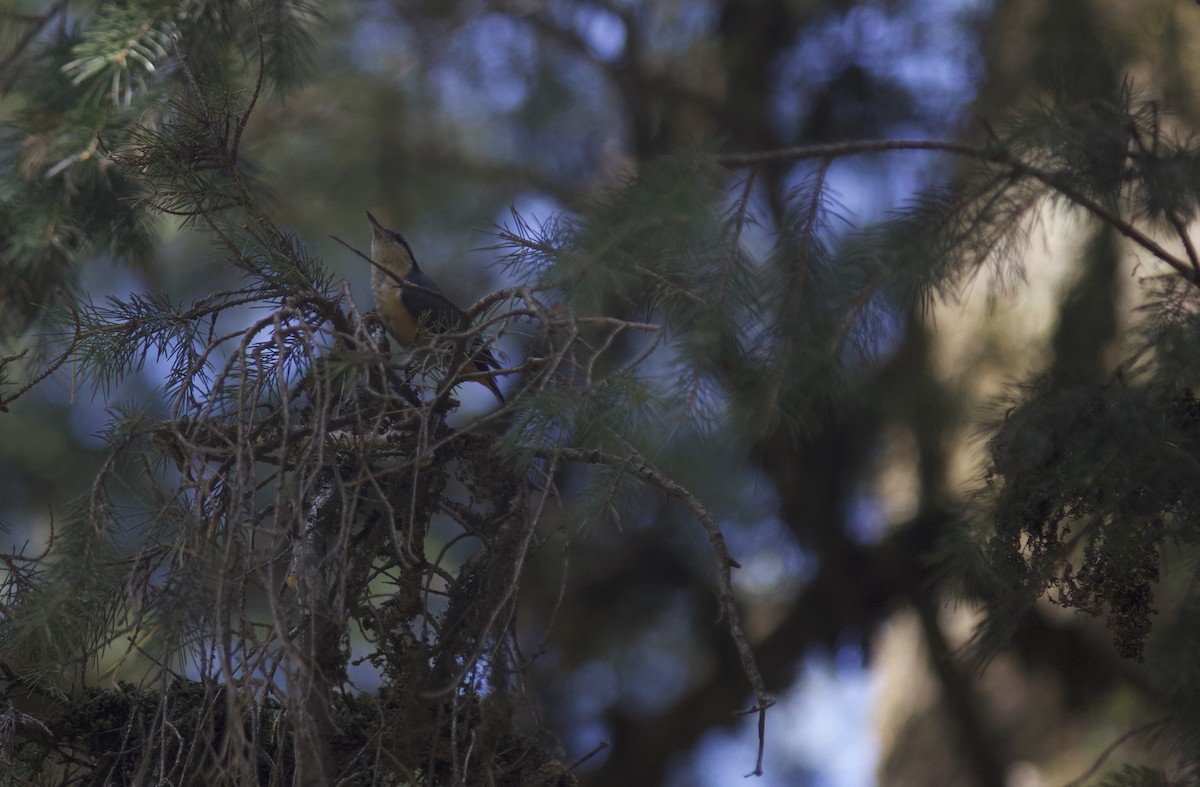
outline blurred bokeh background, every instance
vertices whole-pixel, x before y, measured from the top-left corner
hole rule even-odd
[[[369,308],[368,269],[331,236],[366,249],[368,209],[405,234],[423,266],[462,304],[508,283],[491,247],[515,214],[533,227],[579,211],[663,155],[753,151],[871,138],[987,140],[991,124],[1052,93],[1087,101],[1130,84],[1182,129],[1197,128],[1200,8],[1182,0],[829,0],[367,0],[311,3],[314,55],[305,72],[264,99],[246,129],[245,152],[272,193],[271,211]],[[781,702],[768,716],[764,785],[1058,785],[1083,774],[1109,745],[1146,720],[1139,670],[1116,655],[1099,621],[1040,604],[1020,625],[1011,644],[981,666],[954,658],[971,634],[975,613],[942,584],[929,556],[957,508],[981,482],[979,423],[1008,383],[1047,368],[1110,364],[1120,326],[1135,317],[1139,261],[1115,236],[1048,209],[1030,232],[1022,282],[980,277],[959,299],[920,313],[882,312],[872,327],[875,358],[860,369],[859,397],[802,435],[763,433],[749,453],[722,452],[718,441],[674,445],[671,466],[720,515],[733,555],[743,564],[735,583],[762,671]],[[757,719],[732,714],[752,702],[727,632],[717,624],[705,534],[679,509],[648,493],[624,502],[623,515],[573,532],[566,575],[560,555],[545,555],[524,580],[519,632],[536,656],[528,673],[542,715],[533,722],[561,738],[567,763],[608,740],[613,744],[578,769],[588,785],[730,785],[753,769]],[[141,375],[105,392],[76,384],[68,365],[0,421],[0,519],[14,544],[43,542],[57,507],[87,490],[100,464],[105,413],[159,385],[163,374],[150,360]],[[935,153],[903,152],[838,159],[826,173],[841,221],[828,228],[829,241],[888,217],[925,188],[951,179],[958,162]],[[186,300],[234,281],[202,237],[163,217],[154,249],[138,266],[95,256],[78,272],[79,288],[94,297],[160,287]],[[754,182],[744,243],[752,254],[764,251],[783,223],[788,196],[819,164],[780,161],[761,167]],[[1133,739],[1112,760],[1164,765],[1166,753]],[[52,3],[5,2],[6,14],[44,14]],[[487,403],[483,388],[464,392],[468,407]],[[0,121],[20,107],[0,100]]]

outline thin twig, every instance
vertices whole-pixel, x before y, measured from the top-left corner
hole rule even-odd
[[[606,740],[601,740],[593,749],[575,760],[567,766],[567,771],[572,771],[593,757],[611,747],[611,743]]]
[[[1170,222],[1183,243],[1186,253],[1191,264],[1194,279],[1200,281],[1200,256],[1199,256],[1185,224],[1179,216],[1172,212],[1170,216]]]
[[[1164,725],[1169,721],[1169,717],[1163,717],[1134,728],[1128,731],[1119,737],[1104,750],[1093,763],[1086,772],[1062,786],[1065,787],[1081,787],[1102,767],[1104,763],[1119,747],[1132,738],[1145,734],[1156,728]]]
[[[241,138],[250,116],[254,110],[262,90],[265,72],[265,51],[261,28],[256,28],[258,39],[258,72],[254,89],[245,110],[238,119],[229,152],[230,166],[235,165],[237,161]]]
[[[41,30],[50,20],[64,9],[67,4],[67,0],[59,0],[43,14],[35,19],[34,23],[21,39],[15,44],[14,48],[0,63],[0,74],[7,70],[33,41]]]

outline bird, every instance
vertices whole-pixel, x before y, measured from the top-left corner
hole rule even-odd
[[[453,303],[433,280],[420,269],[410,246],[399,232],[383,227],[368,210],[367,215],[372,230],[371,257],[373,264],[371,287],[376,303],[376,307],[389,331],[402,346],[411,347],[416,344],[423,331],[442,333],[458,327],[463,310]],[[472,364],[480,373],[501,367],[491,350],[477,339],[468,345]],[[494,378],[486,376],[474,379],[489,389],[502,405],[506,401]]]

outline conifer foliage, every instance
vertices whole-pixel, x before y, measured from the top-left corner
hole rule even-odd
[[[763,712],[769,704],[731,598],[729,557],[713,517],[624,438],[611,413],[646,395],[637,372],[658,343],[659,326],[549,300],[572,252],[539,246],[554,272],[527,261],[530,285],[490,296],[466,313],[484,324],[415,350],[403,371],[389,363],[389,340],[373,313],[364,315],[301,241],[275,225],[242,145],[247,123],[264,95],[295,76],[313,17],[307,5],[269,3],[202,6],[151,3],[101,7],[42,48],[36,32],[65,12],[63,3],[30,20],[19,81],[31,104],[10,133],[24,135],[21,155],[11,168],[4,253],[10,336],[42,327],[61,338],[41,348],[50,359],[26,365],[24,353],[3,359],[29,376],[5,390],[5,409],[68,362],[77,385],[108,391],[152,360],[169,370],[154,403],[114,414],[106,434],[111,454],[87,496],[56,526],[44,555],[7,555],[3,669],[11,690],[51,708],[40,717],[11,709],[6,765],[23,780],[77,783],[574,783],[556,748],[520,729],[522,655],[511,635],[520,579],[530,550],[553,546],[554,532],[539,533],[563,462],[610,467],[684,501],[708,531],[718,562],[722,614],[742,653]],[[183,304],[154,291],[94,302],[76,286],[82,264],[105,247],[132,264],[149,266],[155,218],[209,234],[240,285]],[[519,316],[532,327],[531,356],[505,373],[524,386],[503,430],[483,418],[467,430],[446,424],[467,368],[463,349]],[[713,181],[695,197],[678,181],[683,223],[626,214],[635,238],[667,244],[676,263],[689,252],[695,222],[720,195]],[[679,277],[639,267],[627,252],[628,281],[600,290],[670,293]],[[613,343],[631,333],[642,346],[622,370],[608,368]],[[357,691],[350,670],[365,663],[381,686],[374,692]]]
[[[23,18],[0,77],[21,103],[6,132],[0,199],[0,339],[17,350],[0,355],[0,414],[11,419],[49,376],[70,371],[74,387],[105,393],[153,363],[165,376],[147,404],[112,407],[106,460],[83,499],[58,514],[44,554],[4,554],[0,674],[7,687],[0,748],[14,777],[33,783],[576,784],[568,756],[529,723],[537,709],[524,675],[532,658],[516,624],[523,581],[534,558],[565,553],[568,519],[628,518],[635,490],[678,505],[708,546],[711,589],[762,735],[772,702],[735,599],[732,556],[711,503],[676,478],[693,472],[667,446],[723,461],[808,437],[864,393],[864,370],[880,363],[882,335],[969,286],[1019,286],[1027,232],[1044,210],[1057,209],[1124,239],[1144,263],[1137,286],[1141,304],[1112,369],[1084,375],[1061,364],[1017,385],[988,430],[988,464],[974,505],[936,548],[921,553],[987,613],[976,643],[986,660],[1039,597],[1104,618],[1120,655],[1197,665],[1195,549],[1200,512],[1197,288],[1200,263],[1189,229],[1200,193],[1200,149],[1169,133],[1159,104],[1137,100],[1129,88],[1107,97],[1058,96],[981,135],[981,143],[883,140],[718,156],[703,151],[654,162],[570,214],[536,225],[515,212],[496,242],[513,284],[468,307],[462,325],[394,364],[383,326],[270,210],[270,180],[245,153],[248,122],[267,100],[300,84],[320,15],[308,2],[138,2],[85,5],[58,2]],[[95,302],[79,284],[86,265],[103,255],[151,271],[158,232],[169,223],[207,236],[237,285],[184,302],[152,289]],[[944,153],[957,174],[900,213],[867,227],[846,226],[828,189],[829,168],[844,157]],[[474,371],[466,349],[500,336],[522,350],[499,373],[510,402],[462,427],[450,419]],[[1173,669],[1154,687],[1186,768],[1200,763],[1200,676]],[[764,166],[811,161],[761,254],[743,237],[754,222],[752,195]],[[1158,784],[1154,769],[1124,769],[1112,783]],[[1168,563],[1178,576],[1162,600]]]

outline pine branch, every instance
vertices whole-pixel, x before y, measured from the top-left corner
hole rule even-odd
[[[1035,179],[1084,209],[1171,267],[1182,277],[1193,285],[1200,285],[1200,277],[1189,263],[1172,254],[1151,237],[1131,223],[1073,186],[1067,176],[1039,168],[1014,157],[1001,148],[979,147],[960,142],[928,140],[869,140],[790,148],[755,153],[722,155],[716,158],[717,163],[730,168],[741,168],[788,161],[827,160],[876,153],[911,151],[926,151],[948,153],[999,166],[1015,175]]]

